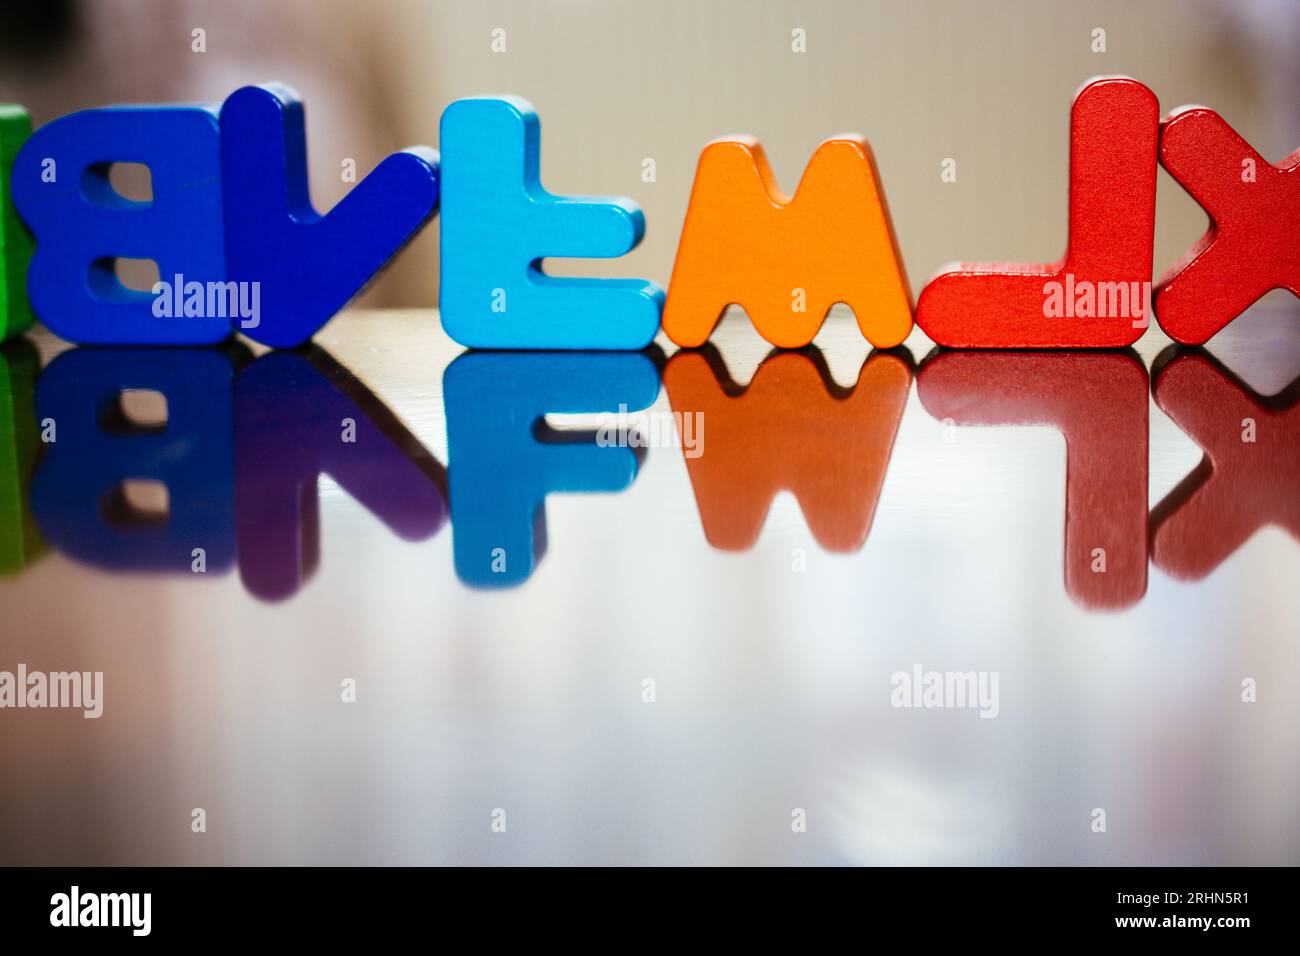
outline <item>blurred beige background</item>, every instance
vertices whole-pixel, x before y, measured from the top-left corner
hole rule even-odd
[[[731,0],[473,0],[274,0],[52,0],[30,7],[8,3],[0,25],[0,98],[27,104],[38,124],[70,110],[118,102],[219,101],[239,85],[276,79],[298,88],[307,105],[313,196],[323,210],[343,196],[341,159],[352,156],[364,172],[393,150],[420,142],[437,146],[437,121],[444,106],[460,95],[512,91],[531,99],[543,118],[543,181],[553,192],[630,194],[646,210],[647,234],[643,245],[623,260],[552,264],[553,271],[646,276],[667,284],[699,150],[714,136],[745,131],[761,138],[784,189],[792,191],[814,146],[837,131],[861,131],[873,142],[914,292],[942,265],[952,260],[1051,260],[1065,249],[1068,112],[1073,93],[1090,75],[1129,73],[1155,89],[1165,111],[1192,101],[1212,105],[1275,163],[1300,144],[1300,99],[1296,97],[1300,6],[1291,0],[1256,2],[1031,2]],[[428,228],[365,297],[363,305],[433,305],[437,294],[437,229]],[[1154,262],[1158,274],[1204,230],[1201,210],[1162,172]],[[957,159],[957,182],[940,182],[940,161]],[[641,183],[641,161],[656,159],[657,182]],[[191,52],[191,30],[205,29],[207,53]],[[807,53],[791,52],[793,29],[806,30]],[[1106,53],[1092,53],[1092,30],[1106,30]],[[495,28],[506,30],[506,52],[490,48]]]

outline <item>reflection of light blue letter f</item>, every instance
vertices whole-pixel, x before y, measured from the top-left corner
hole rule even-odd
[[[642,210],[627,198],[565,197],[548,194],[539,182],[539,117],[526,101],[511,96],[460,99],[447,107],[441,118],[442,196],[441,223],[441,318],[445,331],[460,344],[478,348],[545,349],[639,349],[650,343],[658,329],[664,294],[660,286],[647,280],[550,277],[539,268],[543,257],[617,258],[634,248],[645,232]]]
[[[660,375],[648,355],[576,353],[557,354],[469,352],[454,360],[443,373],[443,387],[447,426],[449,490],[456,574],[470,586],[496,588],[517,586],[529,578],[546,549],[545,497],[560,492],[617,492],[631,485],[639,470],[640,454],[630,447],[600,447],[591,433],[552,429],[544,423],[546,413],[577,414],[648,408],[658,397]]]

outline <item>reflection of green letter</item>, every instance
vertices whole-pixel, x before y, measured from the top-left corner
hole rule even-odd
[[[0,267],[0,343],[27,328],[34,322],[27,298],[27,271],[32,252],[32,238],[19,218],[12,202],[10,178],[16,154],[31,133],[31,121],[25,109],[17,105],[0,104]]]
[[[38,352],[28,340],[19,339],[0,348],[0,573],[15,572],[33,560],[44,548],[31,515],[29,492],[39,445],[34,406],[34,391],[39,365]]]

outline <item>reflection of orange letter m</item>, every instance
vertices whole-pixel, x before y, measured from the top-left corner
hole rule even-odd
[[[813,155],[793,200],[779,193],[759,143],[748,136],[717,140],[707,145],[701,156],[678,250],[663,317],[663,330],[678,346],[696,347],[708,339],[727,304],[743,305],[761,336],[780,348],[798,348],[811,342],[832,304],[843,301],[854,310],[862,334],[877,348],[899,345],[912,328],[910,294],[870,148],[863,137],[845,134],[823,142]]]
[[[762,362],[746,389],[736,387],[712,344],[700,352],[678,352],[668,363],[662,379],[675,414],[700,414],[708,424],[708,440],[701,444],[703,455],[685,458],[707,539],[715,548],[746,551],[757,542],[772,500],[779,491],[789,490],[796,496],[816,541],[828,551],[853,552],[862,547],[867,538],[912,380],[911,362],[896,354],[876,353],[866,359],[853,390],[840,388],[831,377],[820,351],[774,353]]]

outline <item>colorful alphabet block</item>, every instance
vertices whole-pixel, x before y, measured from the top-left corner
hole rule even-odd
[[[1156,316],[1163,330],[1178,343],[1203,344],[1269,290],[1283,287],[1300,297],[1300,149],[1276,166],[1267,162],[1214,111],[1198,106],[1174,111],[1161,125],[1160,162],[1208,213],[1212,220],[1208,232],[1162,277],[1155,291]]]
[[[305,342],[364,287],[432,217],[439,198],[438,154],[427,147],[416,147],[388,156],[324,217],[312,208],[308,188],[304,108],[296,93],[281,85],[248,86],[228,96],[220,115],[227,279],[257,292],[258,315],[239,315],[238,329],[250,338],[274,347],[295,347]]]
[[[27,288],[27,274],[33,246],[30,234],[18,216],[11,198],[11,172],[16,155],[31,133],[30,117],[22,106],[0,103],[0,343],[30,327],[34,320],[28,301]]]
[[[660,329],[682,348],[704,344],[728,304],[745,307],[759,333],[781,349],[807,346],[836,301],[853,307],[862,335],[879,348],[900,344],[913,328],[910,291],[871,148],[857,133],[832,137],[817,148],[793,197],[780,193],[759,142],[746,136],[715,140],[702,151],[667,294],[651,280],[547,276],[542,265],[547,257],[620,257],[635,247],[644,234],[644,216],[631,199],[552,195],[540,183],[540,122],[531,105],[516,96],[474,97],[454,101],[441,116],[442,155],[418,146],[389,156],[324,217],[309,202],[303,104],[286,86],[240,88],[220,107],[110,107],[63,116],[32,133],[21,107],[0,107],[0,207],[0,339],[31,321],[21,297],[30,236],[8,209],[6,195],[38,242],[25,283],[32,308],[59,336],[89,344],[211,344],[237,330],[274,348],[299,346],[361,291],[442,205],[440,308],[444,328],[456,341],[473,348],[626,350],[645,347]],[[1300,215],[1300,150],[1276,167],[1267,163],[1212,110],[1185,107],[1160,123],[1156,95],[1133,78],[1102,76],[1083,85],[1070,114],[1068,243],[1057,263],[964,265],[934,276],[918,298],[915,321],[938,345],[957,348],[1117,348],[1138,340],[1155,312],[1171,336],[1183,343],[1203,343],[1270,288],[1300,289],[1300,269],[1292,234]],[[1211,229],[1151,292],[1156,163],[1161,162],[1212,215]],[[108,170],[120,161],[149,166],[154,195],[138,202],[115,191]],[[116,277],[121,259],[153,259],[160,279],[150,291],[126,288]]]
[[[46,124],[32,134],[15,159],[12,177],[13,204],[36,237],[36,250],[30,265],[28,290],[33,310],[49,329],[65,339],[84,344],[199,344],[220,342],[231,334],[229,318],[207,314],[212,287],[226,278],[219,131],[216,111],[205,106],[117,106],[73,113]],[[117,258],[152,259],[157,265],[161,283],[176,284],[175,301],[182,306],[182,315],[161,314],[174,297],[125,287],[114,273]],[[109,167],[116,162],[142,163],[151,171],[152,200],[135,202],[119,194],[109,180]]]
[[[629,199],[555,196],[540,186],[540,122],[531,105],[518,97],[481,97],[456,100],[442,114],[440,133],[442,175],[440,309],[443,329],[460,344],[476,348],[525,349],[641,349],[653,339],[659,326],[664,291],[655,283],[639,279],[601,279],[546,276],[540,266],[543,257],[618,257],[635,247],[645,231],[642,210]]]
[[[832,304],[843,301],[853,308],[862,334],[875,346],[885,348],[901,344],[913,327],[910,292],[871,149],[864,137],[847,135],[829,139],[816,149],[793,199],[779,192],[761,146],[752,136],[721,139],[708,144],[701,155],[672,275],[663,318],[664,333],[681,347],[696,347],[708,339],[727,304],[743,305],[761,336],[780,348],[799,348],[812,341]]]
[[[934,277],[923,290],[917,305],[916,323],[938,344],[957,348],[1110,348],[1126,346],[1140,338],[1149,324],[1159,116],[1157,97],[1141,83],[1124,77],[1091,80],[1076,96],[1071,115],[1069,209],[1069,237],[1065,258],[1052,265],[964,264]]]

